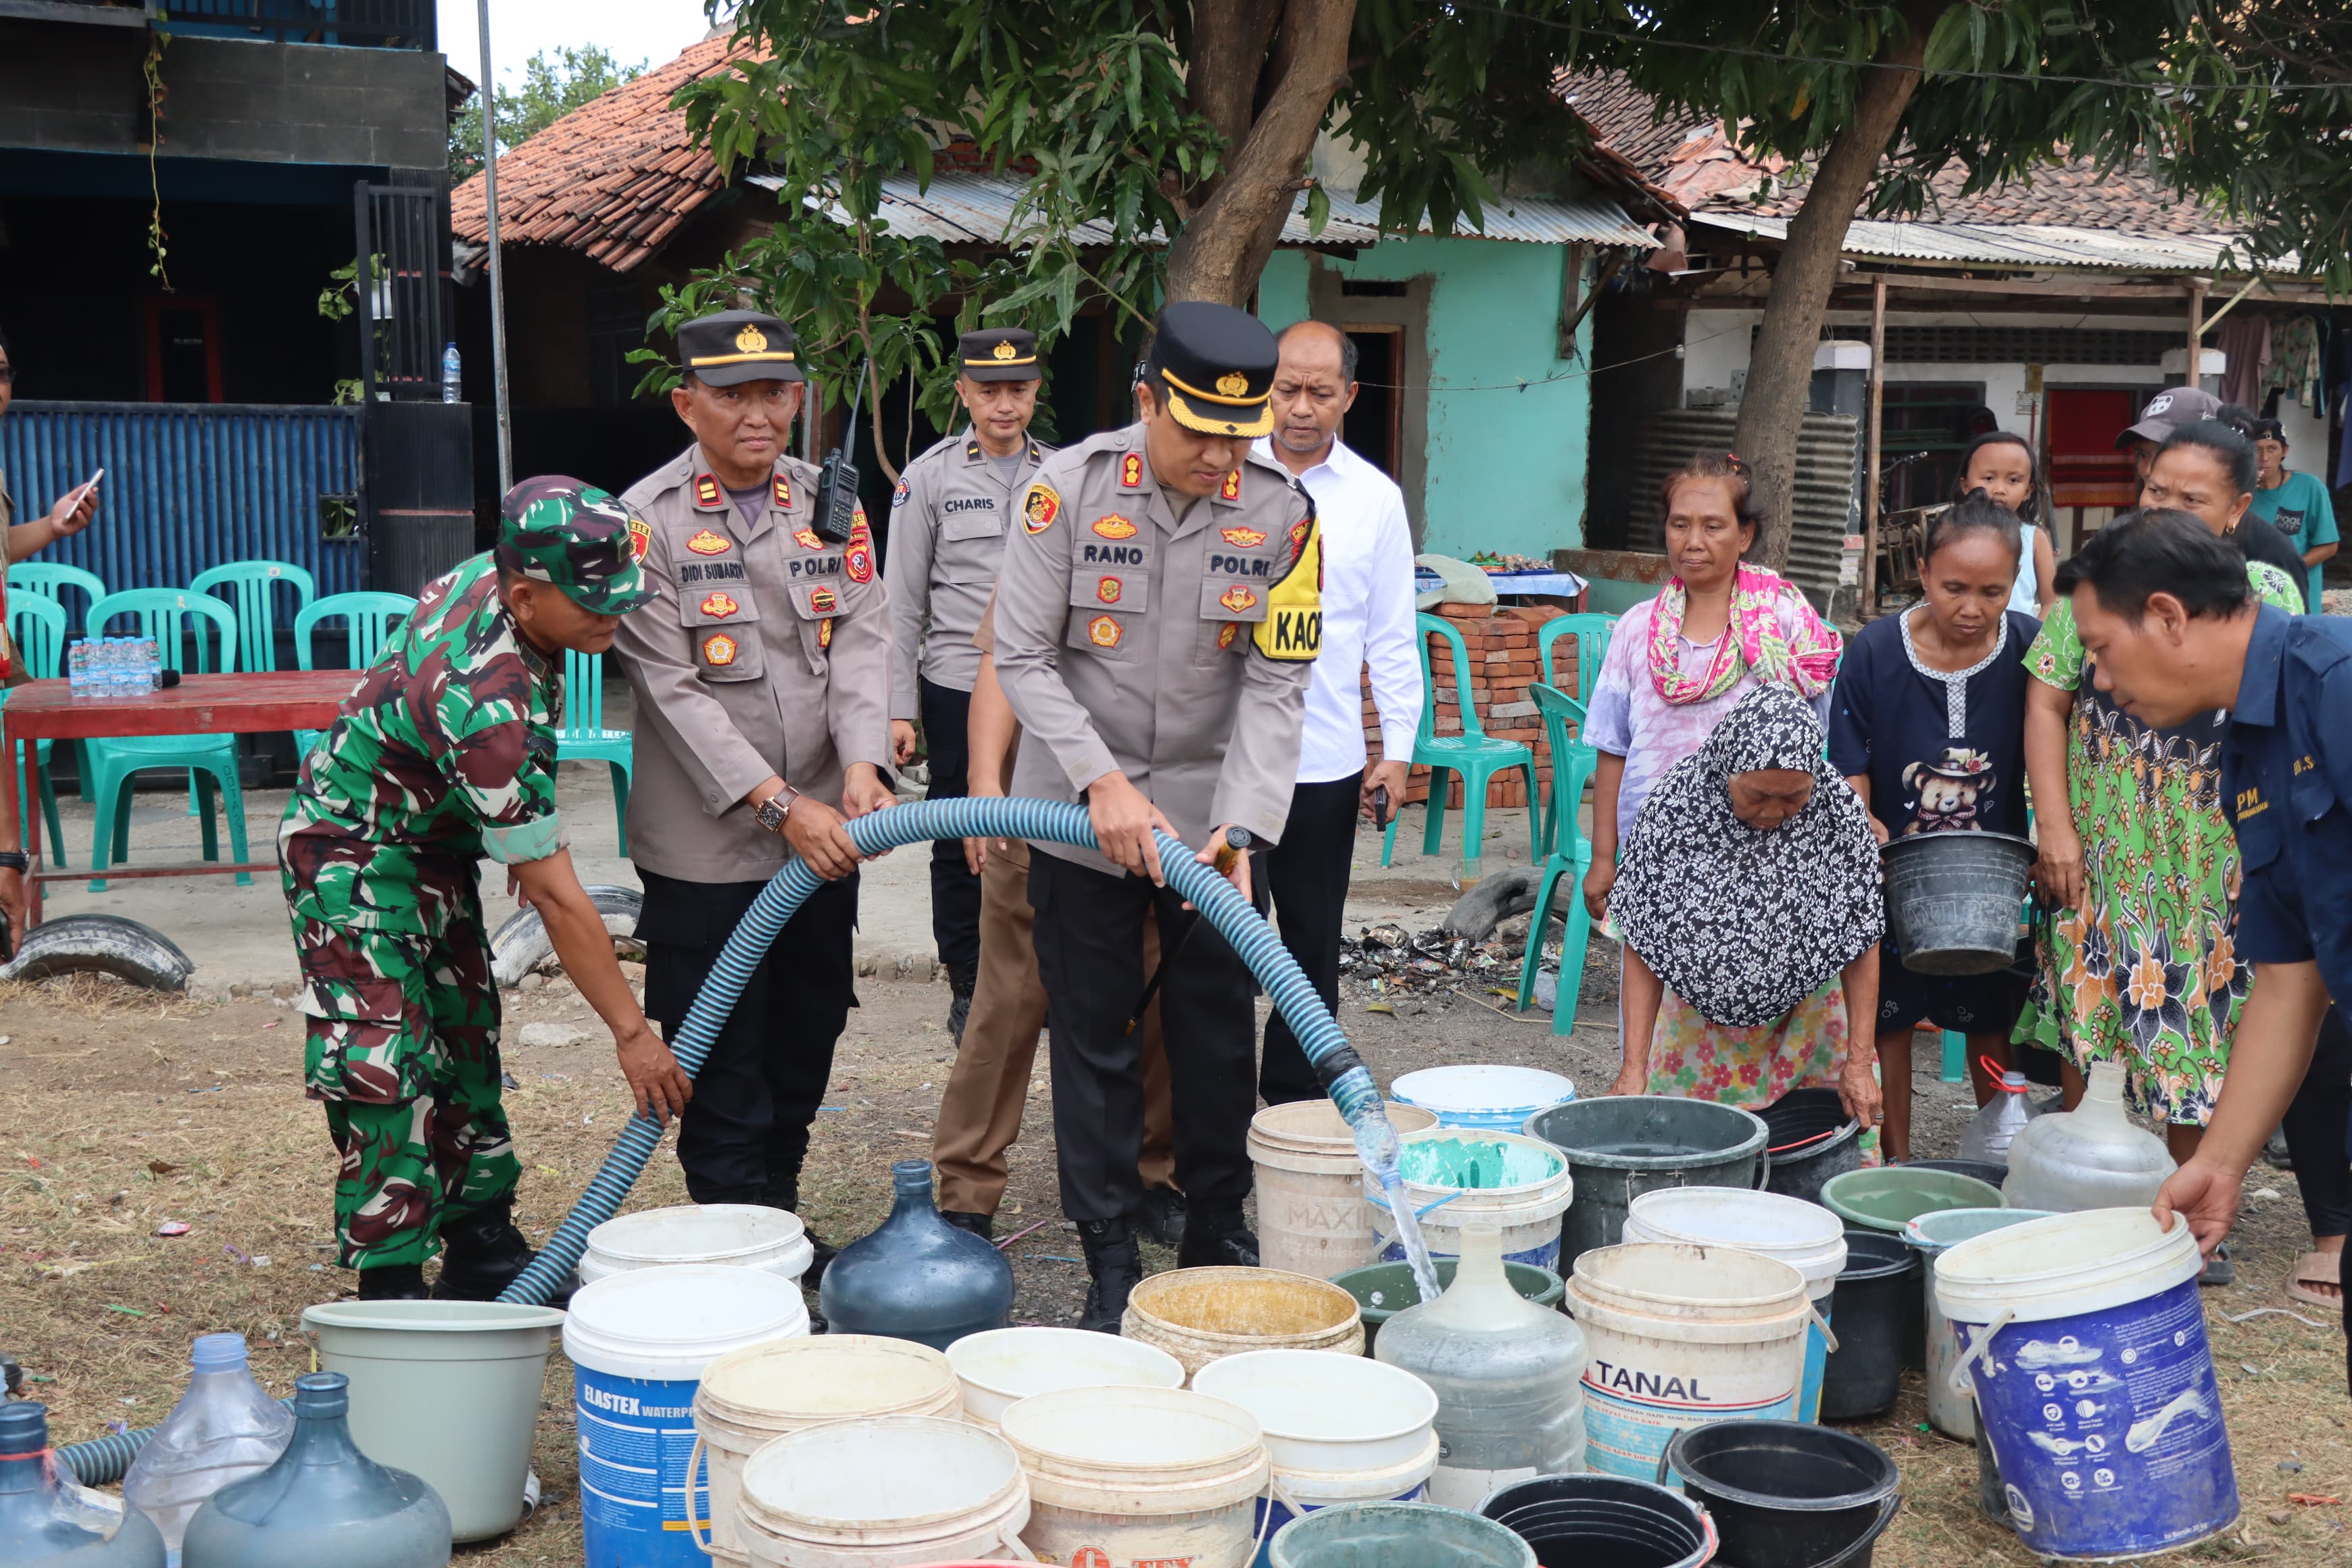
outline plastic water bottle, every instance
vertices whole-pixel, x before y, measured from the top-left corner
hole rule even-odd
[[[152,690],[160,687],[162,667],[158,639],[152,637],[139,638],[137,646],[139,650],[138,673],[134,685],[140,690]]]
[[[461,362],[458,349],[453,342],[446,346],[442,361],[442,394],[444,404],[456,404],[462,401],[461,377]]]
[[[0,1405],[0,1563],[38,1564],[42,1568],[157,1568],[165,1562],[163,1546],[153,1524],[134,1510],[115,1513],[97,1506],[96,1494],[85,1492],[51,1457],[46,1406],[35,1401]]]
[[[2001,1187],[2009,1206],[2066,1213],[2096,1208],[2148,1205],[2176,1167],[2164,1140],[2129,1121],[2123,1102],[2124,1068],[2116,1062],[2094,1062],[2085,1093],[2075,1111],[2046,1113],[2018,1130],[2009,1148],[2009,1174]]]
[[[240,1333],[224,1332],[201,1335],[194,1342],[189,1389],[136,1458],[124,1481],[124,1500],[156,1524],[163,1537],[172,1568],[178,1564],[183,1536],[198,1506],[226,1485],[270,1468],[283,1453],[295,1430],[295,1415],[268,1396],[248,1371],[246,1342]]]
[[[2030,1120],[2042,1113],[2032,1103],[2028,1081],[2023,1072],[2002,1069],[1989,1058],[1983,1064],[1995,1079],[1993,1097],[1976,1114],[1962,1137],[1960,1158],[2007,1165],[2013,1139]]]
[[[90,679],[90,641],[86,637],[75,641],[68,650],[68,675],[70,691],[79,695],[88,689]]]

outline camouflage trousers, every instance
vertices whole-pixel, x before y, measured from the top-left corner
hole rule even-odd
[[[468,904],[434,936],[335,925],[295,912],[292,924],[305,983],[307,1092],[326,1102],[329,1129],[341,1156],[333,1205],[342,1265],[353,1268],[423,1263],[437,1252],[444,1225],[510,1196],[520,1174],[502,1103],[499,1002],[478,902]]]

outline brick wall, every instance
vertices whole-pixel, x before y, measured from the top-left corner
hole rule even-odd
[[[1566,612],[1555,607],[1507,607],[1445,605],[1435,612],[1460,631],[1468,654],[1469,700],[1487,736],[1520,742],[1533,749],[1539,790],[1550,787],[1550,756],[1542,720],[1527,687],[1546,679],[1537,663],[1537,638],[1541,625]],[[1463,734],[1452,647],[1442,637],[1429,637],[1436,735]],[[1576,639],[1566,636],[1553,643],[1554,687],[1579,700]],[[1488,805],[1527,805],[1524,775],[1516,773],[1490,781]],[[1364,689],[1363,711],[1368,750],[1374,761],[1381,755],[1378,716],[1367,678]],[[1426,800],[1430,770],[1417,766],[1410,775],[1407,803]],[[1464,800],[1459,775],[1450,777],[1448,806],[1459,807]]]

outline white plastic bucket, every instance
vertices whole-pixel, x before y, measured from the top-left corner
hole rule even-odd
[[[760,1269],[791,1280],[798,1280],[813,1260],[813,1247],[802,1221],[789,1211],[756,1205],[689,1205],[637,1212],[611,1219],[592,1229],[577,1270],[583,1281],[591,1284],[622,1272],[658,1266],[712,1264]]]
[[[1267,1484],[1271,1467],[1256,1418],[1234,1405],[1185,1390],[1090,1387],[1038,1394],[1016,1402],[1003,1412],[1001,1433],[1018,1453],[1031,1488],[1031,1515],[1021,1539],[1042,1561],[1071,1565],[1182,1562],[1190,1568],[1244,1568],[1255,1551],[1255,1502]]]
[[[1121,1335],[1159,1348],[1180,1361],[1189,1377],[1215,1361],[1238,1352],[1272,1349],[1300,1349],[1360,1356],[1365,1345],[1360,1310],[1349,1292],[1328,1281],[1264,1268],[1200,1268],[1150,1275],[1133,1289],[1121,1322]]]
[[[831,1423],[774,1438],[752,1456],[745,1469],[740,1526],[752,1568],[883,1568],[997,1553],[1013,1546],[1030,1516],[1029,1486],[1017,1454],[1000,1436],[958,1419],[899,1415]]]
[[[739,1520],[746,1466],[752,1456],[778,1436],[831,1422],[884,1415],[951,1416],[961,1410],[961,1390],[943,1354],[923,1344],[877,1336],[832,1334],[787,1340],[736,1352],[707,1365],[694,1401],[694,1416],[709,1491],[711,1555],[732,1564],[749,1562]]]
[[[1434,1112],[1441,1126],[1518,1132],[1530,1116],[1575,1099],[1575,1086],[1570,1079],[1548,1071],[1520,1066],[1467,1064],[1422,1068],[1395,1079],[1391,1089],[1393,1100]]]
[[[967,1419],[993,1429],[1011,1403],[1029,1395],[1076,1387],[1133,1386],[1179,1388],[1186,1382],[1185,1367],[1175,1357],[1151,1344],[1096,1331],[1030,1325],[983,1331],[959,1340],[944,1352],[960,1383],[961,1408]]]
[[[1202,1369],[1194,1381],[1195,1391],[1241,1406],[1259,1420],[1271,1463],[1273,1497],[1258,1503],[1261,1531],[1269,1538],[1294,1516],[1341,1502],[1418,1501],[1438,1461],[1441,1447],[1434,1428],[1438,1402],[1433,1389],[1410,1372],[1363,1357],[1342,1357],[1317,1352],[1274,1350],[1233,1355]]]
[[[1361,1166],[1349,1128],[1328,1097],[1266,1107],[1253,1116],[1246,1142],[1254,1170],[1261,1265],[1324,1279],[1378,1260],[1377,1212],[1364,1197]],[[1392,1101],[1385,1109],[1399,1135],[1437,1125],[1435,1113]]]
[[[2014,1527],[2027,1548],[2042,1557],[2107,1559],[2169,1552],[2227,1531],[2240,1512],[2234,1469],[2197,1284],[2203,1260],[2184,1220],[2166,1230],[2144,1206],[2066,1213],[1986,1233],[1954,1246],[1937,1260],[1936,1296],[1963,1342],[1957,1375],[1969,1376]]]
[[[1803,1380],[1807,1331],[1814,1317],[1804,1276],[1786,1262],[1728,1247],[1636,1242],[1589,1250],[1577,1259],[1563,1302],[1586,1336],[1590,1357],[1584,1377],[1590,1469],[1652,1482],[1669,1438],[1682,1428],[1735,1419],[1793,1419]]]
[[[1903,1234],[1907,1243],[1922,1256],[1926,1267],[1924,1314],[1928,1418],[1931,1426],[1948,1436],[1972,1443],[1976,1440],[1973,1392],[1954,1385],[1953,1372],[1960,1351],[1954,1329],[1940,1309],[1935,1292],[1936,1266],[1942,1254],[1963,1240],[1994,1230],[2047,1216],[2047,1211],[1999,1208],[1935,1210],[1906,1222]]]
[[[808,1334],[809,1320],[798,1285],[758,1270],[700,1264],[635,1269],[582,1288],[569,1304],[562,1345],[574,1368],[583,1545],[587,1568],[701,1568],[707,1560],[688,1533],[688,1524],[709,1519],[707,1492],[687,1474],[697,1436],[692,1415],[698,1382],[709,1362],[744,1347]]]
[[[1622,1240],[1730,1247],[1791,1264],[1807,1279],[1810,1298],[1822,1321],[1813,1325],[1808,1336],[1804,1385],[1796,1419],[1817,1421],[1837,1281],[1847,1256],[1843,1220],[1822,1205],[1787,1194],[1736,1188],[1690,1187],[1660,1190],[1638,1195],[1630,1205]]]
[[[1458,1257],[1460,1227],[1474,1219],[1491,1219],[1501,1228],[1504,1259],[1558,1270],[1561,1236],[1561,1216],[1572,1204],[1573,1187],[1567,1157],[1552,1144],[1517,1132],[1458,1129],[1442,1125],[1404,1136],[1406,1175],[1403,1190],[1419,1215],[1423,1238],[1433,1257]],[[1532,1180],[1466,1188],[1412,1177],[1414,1147],[1450,1141],[1472,1147],[1496,1146],[1514,1161],[1543,1173]],[[1391,1239],[1396,1226],[1388,1215],[1385,1192],[1366,1173],[1360,1173],[1360,1188],[1379,1209],[1383,1243],[1380,1258],[1393,1262],[1405,1258],[1402,1245]]]

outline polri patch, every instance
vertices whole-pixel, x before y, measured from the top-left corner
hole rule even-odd
[[[1233,613],[1238,614],[1247,611],[1257,604],[1257,596],[1253,591],[1235,584],[1229,587],[1219,598],[1218,603]]]
[[[823,551],[825,547],[824,542],[812,530],[803,528],[796,531],[793,536],[796,542],[804,548],[813,551]]]
[[[709,636],[701,645],[701,650],[706,663],[713,667],[722,668],[732,664],[738,656],[739,645],[731,636],[720,633]]]
[[[1117,604],[1123,595],[1123,584],[1120,578],[1113,576],[1103,576],[1098,580],[1097,594],[1099,600],[1106,604]]]
[[[1139,527],[1124,516],[1113,513],[1097,520],[1091,525],[1093,532],[1103,538],[1113,540],[1124,540],[1136,536]]]
[[[1033,535],[1044,533],[1057,518],[1062,502],[1057,491],[1041,480],[1032,484],[1024,500],[1023,508],[1024,525],[1026,531]]]
[[[1129,452],[1121,457],[1119,470],[1119,485],[1121,489],[1135,489],[1141,487],[1144,466],[1143,457],[1139,453]]]
[[[809,604],[811,611],[816,614],[829,616],[838,611],[838,597],[830,587],[818,586],[811,590]]]
[[[868,544],[854,534],[845,554],[846,571],[851,580],[862,584],[871,580],[874,573],[871,551]]]
[[[904,504],[909,493],[909,480],[902,476],[894,489],[891,504],[894,510]]]
[[[1239,548],[1253,548],[1263,544],[1267,536],[1265,531],[1237,526],[1225,528],[1220,531],[1222,538],[1230,544]]]
[[[688,549],[698,554],[709,556],[725,553],[732,549],[731,541],[711,530],[704,529],[699,531],[688,541]]]
[[[629,548],[633,562],[642,563],[649,550],[652,531],[649,523],[640,518],[632,517],[628,523],[630,541]]]
[[[719,618],[730,617],[740,613],[740,605],[733,596],[722,591],[712,593],[701,601],[699,608],[706,615]]]
[[[1122,639],[1123,631],[1116,617],[1105,615],[1094,617],[1088,624],[1088,637],[1095,646],[1107,648],[1117,647]]]

